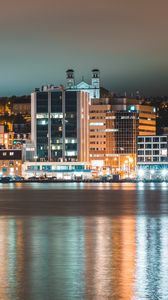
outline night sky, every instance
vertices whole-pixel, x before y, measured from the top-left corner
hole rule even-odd
[[[83,1],[77,0],[32,0],[26,1],[22,0],[1,0],[0,17],[0,96],[28,94],[35,88],[47,83],[60,84],[65,84],[65,72],[67,68],[75,68],[77,81],[83,77],[89,82],[92,68],[99,68],[101,72],[101,85],[113,91],[120,92],[134,92],[138,90],[143,94],[149,95],[168,95],[168,0],[162,0],[87,0]]]

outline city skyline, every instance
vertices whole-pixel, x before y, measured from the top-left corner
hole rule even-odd
[[[30,94],[33,89],[44,84],[62,84],[66,83],[65,70],[72,67],[76,72],[76,79],[79,83],[83,75],[86,82],[90,82],[90,70],[94,68],[100,69],[101,75],[101,85],[113,92],[128,93],[139,91],[142,95],[168,95],[167,78],[168,69],[167,52],[168,48],[167,35],[167,12],[168,4],[165,0],[157,3],[143,1],[139,2],[129,1],[111,1],[105,0],[102,4],[92,0],[91,4],[87,0],[82,4],[75,0],[68,2],[64,0],[57,2],[50,0],[47,5],[47,1],[25,2],[18,0],[13,3],[3,2],[1,10],[2,14],[0,22],[1,26],[0,33],[1,38],[0,57],[1,68],[0,73],[0,96],[6,96]]]

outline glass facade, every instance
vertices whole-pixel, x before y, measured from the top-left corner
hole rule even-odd
[[[37,101],[36,112],[38,117],[36,122],[37,142],[37,155],[40,159],[41,158],[47,159],[48,155],[48,93],[44,92],[41,92],[37,94]]]
[[[107,112],[106,123],[106,131],[107,143],[106,141],[107,147],[107,153],[112,154],[131,154],[129,153],[135,154],[136,152],[136,147],[135,143],[138,129],[138,117],[136,112],[131,112],[119,111],[117,112]]]
[[[36,136],[37,160],[44,160],[59,161],[63,160],[70,161],[77,161],[77,92],[71,91],[73,92],[67,91],[67,92],[58,90],[60,91],[52,91],[40,92],[42,91],[36,93]]]
[[[137,132],[137,121],[136,123],[137,117],[137,113],[131,112],[127,113],[122,111],[116,113],[116,118],[114,122],[115,126],[118,130],[115,134],[116,145],[116,149],[113,150],[115,154],[116,153],[120,154],[124,153],[127,154],[131,153],[135,153],[135,143]]]
[[[50,148],[51,154],[51,160],[55,161],[59,161],[62,158],[63,154],[63,140],[62,136],[63,130],[63,121],[62,123],[63,117],[63,113],[62,108],[63,104],[62,99],[63,101],[62,92],[60,91],[58,92],[52,92],[51,95],[51,106],[50,121],[51,129],[50,127],[51,135],[51,150]]]
[[[65,104],[65,137],[66,141],[65,148],[65,157],[67,161],[74,160],[74,161],[77,160],[77,93],[75,92],[68,92],[66,93]],[[73,140],[74,142],[71,141]]]

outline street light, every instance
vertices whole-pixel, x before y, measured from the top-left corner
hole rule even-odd
[[[139,177],[143,177],[144,173],[144,170],[143,169],[139,169],[138,172]]]
[[[162,170],[162,174],[164,181],[166,179],[167,171],[168,170],[164,169]]]
[[[150,170],[150,181],[152,178],[153,173],[154,175],[154,170]]]
[[[127,172],[128,174],[128,178],[130,174],[130,157],[128,156],[126,156],[127,160],[125,160],[125,164],[129,165],[128,166],[128,170]]]

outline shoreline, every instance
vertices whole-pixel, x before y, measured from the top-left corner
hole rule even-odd
[[[26,179],[20,180],[14,180],[8,178],[8,177],[0,180],[0,183],[37,183],[168,183],[168,180],[140,180],[136,179],[132,180],[128,179],[118,180],[55,180],[37,179],[30,180]]]

